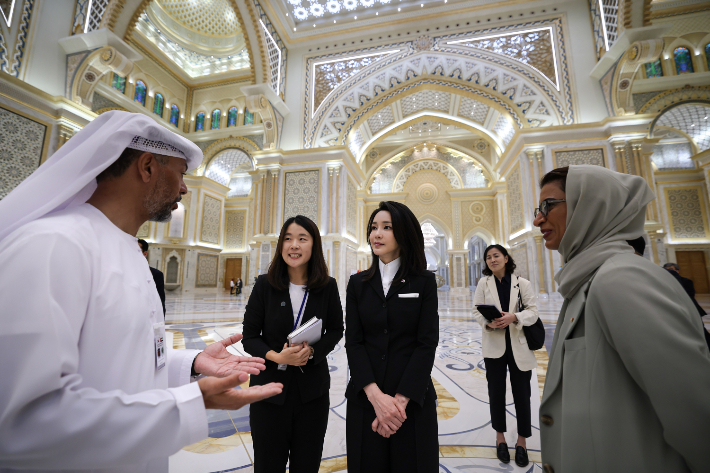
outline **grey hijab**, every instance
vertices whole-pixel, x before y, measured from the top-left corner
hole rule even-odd
[[[570,166],[566,184],[567,221],[565,233],[560,243],[559,251],[565,264],[555,277],[558,284],[560,294],[567,299],[573,297],[581,286],[587,281],[606,260],[617,254],[634,252],[626,241],[643,236],[646,205],[656,197],[642,177],[618,173],[602,167],[589,165]]]

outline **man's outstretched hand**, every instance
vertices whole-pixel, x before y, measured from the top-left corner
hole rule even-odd
[[[242,334],[237,334],[218,342],[208,345],[206,349],[195,358],[194,367],[197,373],[207,376],[214,376],[219,378],[223,378],[238,373],[245,373],[257,375],[266,368],[264,359],[256,357],[245,357],[233,355],[228,352],[226,348],[242,340]]]
[[[282,392],[283,386],[281,383],[271,383],[260,386],[255,386],[244,389],[233,389],[234,387],[247,381],[249,376],[244,372],[240,372],[223,378],[207,377],[199,380],[198,384],[202,393],[205,406],[206,409],[236,410],[248,404],[262,400],[278,394]]]

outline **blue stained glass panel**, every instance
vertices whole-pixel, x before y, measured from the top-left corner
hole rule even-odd
[[[676,73],[680,75],[694,72],[692,61],[692,57],[689,50],[684,47],[679,47],[674,50],[674,57],[676,69]]]
[[[663,76],[660,58],[654,62],[644,64],[647,79],[648,78],[654,78]]]
[[[114,72],[113,74],[112,83],[112,87],[122,93],[125,94],[126,82],[126,78],[120,76]]]
[[[710,43],[708,43],[705,47],[704,49],[706,58],[707,66],[708,64],[708,69],[710,69]]]
[[[195,127],[195,131],[202,131],[204,130],[205,112],[201,112],[196,115]]]
[[[156,93],[155,96],[154,100],[153,113],[158,115],[161,117],[163,116],[163,112],[165,104],[165,102],[164,98],[161,93]]]
[[[141,103],[141,105],[145,106],[146,96],[147,92],[147,88],[144,82],[140,80],[137,80],[135,90],[134,97],[134,101]]]
[[[246,107],[244,110],[244,125],[253,125],[254,123],[254,113],[251,112],[250,113]]]
[[[170,119],[170,123],[177,127],[178,125],[180,112],[178,107],[176,105],[172,105],[171,108]]]
[[[219,129],[220,127],[221,110],[219,109],[215,109],[212,113],[211,125],[211,129]]]
[[[227,121],[227,127],[236,126],[237,122],[238,110],[236,107],[233,107],[228,110]]]

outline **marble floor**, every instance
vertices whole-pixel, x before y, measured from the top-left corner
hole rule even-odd
[[[538,302],[541,317],[547,330],[546,347],[536,352],[538,366],[531,380],[533,395],[531,399],[533,434],[527,443],[531,463],[525,468],[518,468],[513,461],[506,465],[497,460],[495,452],[495,434],[490,424],[485,368],[481,351],[481,329],[470,314],[473,293],[469,292],[443,292],[439,291],[440,339],[432,375],[438,398],[437,408],[440,452],[439,472],[542,472],[540,463],[539,406],[554,327],[563,300],[557,298],[541,298]],[[166,318],[168,341],[175,348],[201,348],[240,332],[248,293],[237,296],[225,294],[187,296],[168,294]],[[208,410],[209,438],[184,448],[170,458],[170,473],[253,472],[253,451],[249,420],[249,406],[236,411],[220,411]],[[347,472],[345,433],[346,400],[344,394],[349,376],[344,345],[342,340],[328,357],[332,378],[330,396],[331,410],[321,464],[320,473]],[[507,444],[514,447],[517,434],[514,403],[508,386],[507,400]],[[697,297],[700,304],[710,313],[710,295]],[[245,354],[240,343],[230,348],[235,354]],[[710,315],[704,318],[706,328],[710,329]]]

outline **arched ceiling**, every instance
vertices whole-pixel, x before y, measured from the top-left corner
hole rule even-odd
[[[657,117],[653,126],[653,133],[656,134],[656,127],[670,127],[679,130],[692,139],[698,150],[700,152],[710,149],[710,114],[710,104],[706,103],[689,103],[671,107]]]
[[[429,141],[419,143],[404,150],[387,159],[375,167],[368,180],[367,189],[369,193],[374,194],[401,192],[407,179],[413,174],[420,170],[429,169],[440,172],[445,175],[454,189],[475,188],[486,188],[490,182],[490,175],[480,158],[459,151],[453,148]]]

